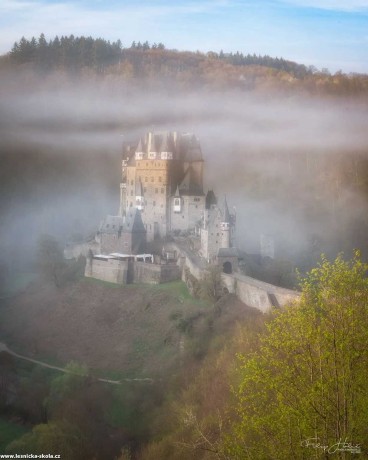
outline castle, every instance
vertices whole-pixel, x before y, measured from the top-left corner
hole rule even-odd
[[[75,257],[77,253],[88,253],[85,276],[121,284],[140,282],[155,284],[185,278],[187,271],[197,279],[201,279],[209,265],[218,265],[222,270],[222,279],[228,291],[235,294],[245,303],[262,311],[267,311],[274,306],[279,306],[299,298],[299,293],[262,282],[243,275],[238,270],[238,252],[234,244],[235,214],[230,213],[226,199],[220,204],[213,191],[203,192],[203,160],[199,142],[194,134],[164,133],[147,133],[137,144],[124,146],[122,165],[122,181],[120,185],[120,203],[118,215],[106,217],[101,223],[94,241],[78,247],[68,249],[69,257]],[[157,239],[165,242],[166,256],[171,252],[174,257],[165,257],[145,253],[148,244]],[[191,238],[192,250],[180,245],[183,240],[188,243],[189,238],[179,238],[180,235]]]
[[[136,145],[124,145],[122,164],[122,181],[120,185],[120,199],[119,216],[110,216],[100,229],[102,250],[129,250],[133,253],[137,253],[138,248],[128,244],[126,234],[134,235],[132,231],[134,225],[141,251],[144,245],[142,239],[144,226],[147,242],[152,241],[157,238],[164,238],[168,235],[193,234],[200,236],[200,255],[210,263],[216,263],[218,258],[230,258],[234,261],[237,256],[235,249],[228,251],[233,247],[235,219],[230,213],[225,199],[222,208],[218,204],[215,196],[212,190],[205,195],[203,188],[203,169],[204,163],[199,141],[194,134],[171,132],[157,133],[147,132]],[[115,220],[115,236],[113,242],[107,235],[112,233],[112,220]],[[108,240],[109,244],[104,243]]]

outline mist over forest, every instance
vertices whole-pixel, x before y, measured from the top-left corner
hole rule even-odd
[[[250,253],[258,253],[260,233],[274,236],[277,257],[289,259],[299,266],[308,267],[325,251],[330,256],[359,247],[366,257],[367,229],[367,166],[368,124],[366,80],[364,76],[329,75],[307,72],[300,78],[291,73],[258,65],[236,66],[207,55],[194,67],[195,53],[176,53],[162,49],[149,50],[130,50],[131,54],[118,62],[98,69],[85,66],[77,70],[66,66],[47,70],[30,62],[17,62],[6,56],[2,59],[0,95],[1,207],[0,242],[2,254],[17,265],[31,256],[35,242],[41,233],[51,233],[64,242],[74,234],[88,235],[94,232],[101,218],[118,210],[121,153],[123,143],[135,142],[147,131],[173,130],[194,133],[200,140],[205,163],[205,186],[216,191],[219,198],[226,194],[229,204],[237,209],[237,246]],[[173,58],[181,64],[173,69]]]
[[[329,447],[341,439],[354,444],[355,453],[367,454],[367,391],[367,266],[357,257],[345,263],[341,257],[330,263],[320,253],[333,260],[342,250],[347,258],[358,248],[364,261],[368,261],[368,75],[330,73],[278,58],[234,53],[197,53],[166,50],[163,44],[133,43],[130,48],[89,37],[56,37],[48,43],[42,33],[39,39],[21,39],[6,56],[0,56],[0,324],[0,452],[61,453],[62,458],[128,460],[246,458],[251,451],[255,458],[306,458],[311,452],[300,441],[316,435]],[[288,288],[296,288],[295,267],[304,273],[321,262],[301,283],[301,301],[265,313],[249,306],[225,289],[219,268],[213,267],[199,280],[184,271],[185,279],[163,284],[115,284],[84,276],[86,258],[65,261],[61,248],[67,243],[92,238],[105,215],[118,213],[123,145],[136,143],[148,131],[193,132],[199,139],[204,159],[205,191],[214,190],[221,204],[224,195],[236,216],[236,242],[244,258],[241,273]],[[275,260],[259,258],[261,234],[272,236],[275,246]],[[342,450],[335,458],[346,458]]]

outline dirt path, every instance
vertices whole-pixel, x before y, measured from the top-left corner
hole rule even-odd
[[[20,359],[22,359],[44,367],[56,370],[61,372],[68,373],[72,373],[71,371],[55,366],[19,354],[9,349],[6,344],[0,342],[0,352],[6,352],[11,355]],[[153,383],[154,380],[150,378],[132,378],[134,379],[125,378],[119,381],[100,378],[97,378],[98,381],[111,384],[120,385],[124,382],[142,382]]]

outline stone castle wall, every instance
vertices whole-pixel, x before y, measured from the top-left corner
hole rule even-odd
[[[226,274],[222,273],[222,279],[229,292],[236,294],[239,299],[247,305],[258,309],[263,312],[267,312],[273,307],[281,307],[291,302],[296,301],[300,298],[300,294],[296,291],[291,290],[280,287],[246,276],[235,273],[233,274]]]
[[[126,284],[127,280],[128,268],[128,261],[123,261],[115,259],[92,259],[88,258],[87,261],[85,271],[85,276],[119,284]]]
[[[137,283],[158,284],[185,278],[185,269],[188,269],[193,276],[199,280],[203,278],[206,268],[202,267],[182,249],[175,246],[180,255],[178,260],[178,264],[165,264],[165,265],[134,261],[124,261],[112,258],[100,259],[87,259],[85,272],[85,276],[99,279],[119,284]],[[229,274],[222,273],[222,279],[226,287],[230,293],[234,293],[242,302],[265,313],[273,307],[281,307],[300,298],[300,293],[251,278],[237,273]]]
[[[180,267],[174,264],[161,265],[135,261],[120,260],[111,258],[103,259],[92,258],[87,260],[85,272],[85,276],[119,284],[141,283],[152,284],[158,284],[181,279],[181,271]]]
[[[242,302],[251,307],[256,308],[262,312],[267,312],[273,307],[281,307],[291,302],[296,301],[300,298],[300,293],[296,291],[283,288],[246,276],[237,273],[229,274],[222,273],[222,279],[226,287],[230,293],[234,293]],[[185,280],[185,269],[188,269],[196,279],[201,280],[207,268],[202,267],[184,250],[177,245],[172,245],[181,256],[180,260],[180,264],[182,271],[182,279]]]

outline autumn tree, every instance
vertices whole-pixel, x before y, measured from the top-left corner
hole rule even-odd
[[[340,256],[332,263],[323,257],[318,267],[310,271],[301,283],[302,293],[300,303],[276,312],[268,325],[268,332],[262,337],[260,347],[255,353],[239,355],[241,365],[239,371],[240,383],[236,391],[238,420],[233,426],[228,443],[228,449],[233,458],[271,459],[300,458],[327,458],[333,452],[336,459],[351,458],[351,449],[367,454],[368,424],[368,390],[366,384],[368,373],[368,302],[368,280],[366,276],[368,266],[356,255],[352,261],[347,262]]]

